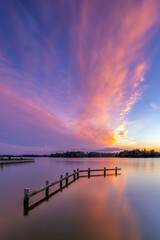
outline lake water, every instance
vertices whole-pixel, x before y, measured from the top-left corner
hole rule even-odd
[[[6,165],[0,168],[0,240],[25,240],[32,239],[36,240],[51,239],[59,240],[63,239],[78,240],[103,239],[116,240],[160,240],[160,159],[128,159],[109,158],[77,159],[55,158],[36,158],[34,163]],[[45,191],[30,199],[30,205],[36,206],[27,212],[29,213],[24,212],[23,203],[24,188],[27,187],[32,191],[44,186],[47,179],[51,182],[59,179],[60,175],[67,172],[72,173],[74,169],[103,168],[113,168],[116,166],[122,168],[121,175],[114,175],[80,178],[58,193],[37,205],[35,203],[44,197]],[[50,188],[53,192],[56,187]]]

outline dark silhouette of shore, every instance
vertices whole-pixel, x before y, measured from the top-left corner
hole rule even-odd
[[[157,152],[153,149],[149,151],[145,150],[133,149],[135,150],[126,150],[119,152],[114,153],[98,152],[91,152],[73,151],[69,151],[62,153],[54,153],[47,155],[46,154],[42,155],[37,154],[25,155],[0,155],[0,158],[9,158],[11,159],[17,157],[33,157],[31,158],[38,157],[42,157],[61,158],[97,158],[110,157],[129,158],[153,158],[160,157],[160,152]]]

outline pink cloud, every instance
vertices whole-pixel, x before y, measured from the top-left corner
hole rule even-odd
[[[82,91],[86,92],[84,104],[77,120],[82,127],[83,131],[90,132],[90,134],[97,141],[110,144],[114,143],[114,136],[111,132],[125,117],[131,110],[133,106],[139,99],[141,95],[140,83],[144,81],[144,76],[146,72],[148,59],[144,50],[147,44],[155,32],[155,27],[159,21],[159,15],[157,5],[159,5],[158,1],[144,1],[137,2],[131,1],[122,6],[121,2],[115,1],[112,7],[108,6],[108,1],[103,6],[105,10],[99,8],[100,5],[98,1],[92,1],[92,8],[89,1],[82,1],[82,8],[72,29],[73,33],[73,43],[77,65],[81,76],[82,86]],[[105,18],[103,13],[98,15],[97,11],[104,11],[110,8],[109,16]],[[100,128],[105,134],[104,138],[96,131]],[[74,12],[76,10],[73,5]]]
[[[62,1],[59,2],[57,10],[63,23],[59,31],[59,25],[52,27],[54,11],[54,6],[45,1],[42,5],[36,2],[36,11],[33,15],[21,6],[21,15],[15,6],[10,6],[13,31],[15,35],[17,52],[20,67],[14,67],[16,62],[11,61],[0,63],[0,103],[1,111],[5,119],[1,120],[7,130],[7,124],[14,135],[17,130],[21,140],[34,133],[37,144],[41,144],[37,140],[38,138],[50,145],[56,146],[56,137],[59,144],[70,146],[75,145],[109,146],[111,146],[115,143],[116,139],[115,129],[124,123],[127,115],[135,104],[141,98],[142,92],[141,88],[145,79],[145,74],[149,66],[146,48],[149,42],[156,32],[158,23],[160,19],[158,10],[159,2],[156,0],[151,1],[147,0],[136,1],[115,1],[111,4],[107,1],[86,1],[82,0],[78,6],[75,1],[70,1],[67,6],[69,7],[69,14],[65,9]],[[68,59],[64,53],[58,41],[64,37],[63,30],[68,31],[68,37],[64,40],[66,48],[69,48]],[[21,21],[22,13],[24,13],[25,21]],[[0,50],[0,59],[3,59],[3,55]],[[123,136],[124,130],[118,134]],[[63,66],[69,64],[68,68]],[[42,27],[46,32],[41,31]],[[66,43],[66,39],[69,43],[69,46]],[[68,26],[66,22],[70,20]]]

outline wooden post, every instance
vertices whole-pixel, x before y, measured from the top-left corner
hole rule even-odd
[[[50,187],[46,188],[46,197],[48,197],[49,193],[49,188]],[[49,185],[49,181],[47,179],[46,182],[46,186]]]
[[[73,176],[74,182],[76,179],[76,178],[75,174],[76,170],[74,170],[74,175]]]
[[[79,177],[79,169],[77,169],[77,180]]]
[[[106,167],[104,167],[104,176],[106,176]]]
[[[62,191],[62,184],[63,180],[61,180],[60,183],[60,188]],[[60,179],[63,179],[63,175],[60,175]]]
[[[90,168],[88,168],[88,178],[90,178]]]
[[[23,210],[24,217],[25,216],[29,215],[29,207],[26,207],[24,204],[24,210],[23,208],[24,212]]]
[[[117,175],[117,167],[115,167],[115,175]]]
[[[24,191],[24,207],[27,208],[29,207],[29,193],[30,189],[29,188],[25,188]]]
[[[66,173],[66,185],[68,185],[68,173]]]

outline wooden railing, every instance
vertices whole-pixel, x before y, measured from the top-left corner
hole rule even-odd
[[[33,196],[43,191],[45,191],[45,194],[47,198],[49,195],[49,188],[57,184],[59,184],[61,191],[64,188],[63,183],[64,181],[66,187],[69,183],[68,182],[69,178],[73,177],[73,181],[74,181],[80,177],[83,177],[79,174],[82,173],[87,172],[88,174],[88,178],[91,177],[91,172],[99,172],[97,171],[103,172],[104,176],[105,176],[107,171],[114,171],[115,173],[115,175],[117,175],[117,171],[122,169],[117,167],[110,169],[106,169],[106,167],[102,168],[104,169],[92,169],[88,168],[87,170],[78,170],[80,169],[74,170],[74,172],[73,173],[69,175],[68,172],[66,174],[64,178],[62,174],[60,177],[60,179],[51,183],[50,184],[48,180],[46,181],[46,185],[37,190],[36,190],[32,192],[31,193],[29,188],[25,188],[24,191],[24,207],[27,208],[29,207],[29,199]]]

